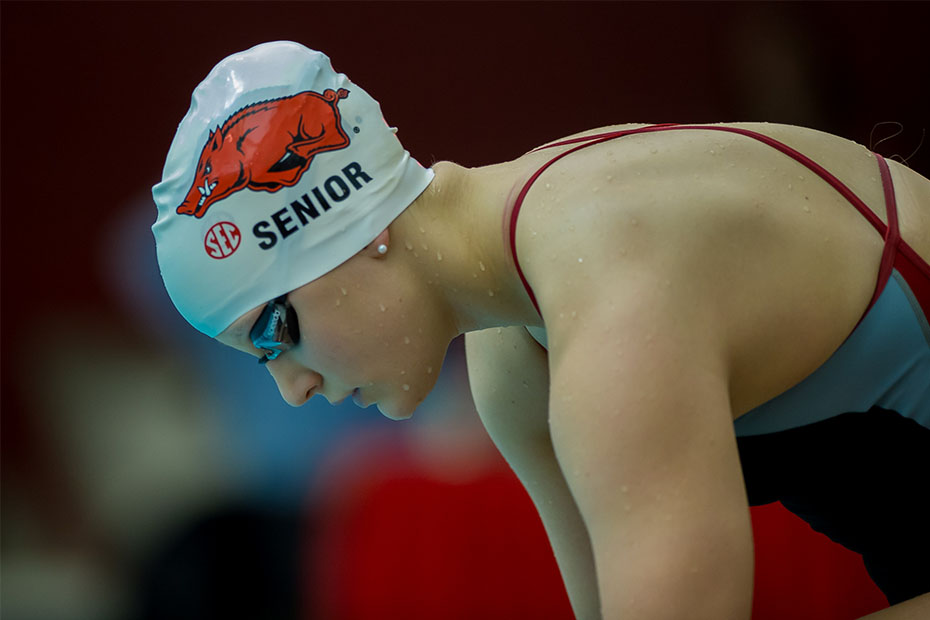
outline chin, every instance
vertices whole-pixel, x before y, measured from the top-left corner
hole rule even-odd
[[[411,418],[417,408],[425,398],[428,393],[418,395],[409,391],[405,391],[398,394],[394,394],[377,402],[377,406],[380,412],[386,417],[393,420],[405,420]]]
[[[386,403],[378,402],[376,406],[383,416],[389,419],[397,421],[409,419],[413,414],[413,409],[397,408],[395,403]]]

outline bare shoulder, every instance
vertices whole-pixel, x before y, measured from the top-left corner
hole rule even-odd
[[[526,195],[517,225],[516,246],[520,263],[542,307],[553,356],[559,355],[560,335],[576,332],[572,322],[598,321],[595,329],[621,337],[621,312],[640,312],[645,303],[670,303],[678,317],[702,312],[709,323],[699,329],[717,329],[732,370],[734,411],[745,411],[795,384],[825,361],[850,333],[871,297],[883,239],[842,195],[803,165],[778,150],[741,135],[709,129],[634,134],[579,150],[545,169]],[[853,189],[882,218],[884,202],[876,161],[862,145],[829,134],[790,125],[734,124],[770,136],[813,158]],[[668,295],[631,298],[631,291],[650,291],[668,289]],[[530,155],[546,160],[567,147],[554,147]]]
[[[610,132],[634,129],[650,125],[650,123],[629,123],[625,124],[611,125],[582,131],[548,141],[538,148],[546,147],[556,143],[568,140],[572,140],[589,136],[593,136]]]

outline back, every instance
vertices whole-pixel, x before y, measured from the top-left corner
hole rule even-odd
[[[528,190],[513,233],[518,256],[538,294],[552,300],[580,298],[578,287],[598,285],[611,302],[623,304],[623,290],[604,285],[619,264],[658,262],[718,301],[720,327],[731,357],[731,389],[735,417],[781,393],[813,372],[844,342],[864,313],[874,293],[883,246],[882,236],[843,195],[800,162],[757,140],[714,130],[682,129],[624,136],[571,153],[545,170]],[[883,188],[875,156],[859,145],[821,132],[781,125],[743,124],[726,126],[758,132],[788,145],[820,164],[859,197],[883,222],[886,218]],[[927,233],[930,216],[930,181],[891,161],[891,177],[895,180],[901,236],[924,256],[930,255]],[[577,143],[538,150],[524,157],[526,176]],[[590,256],[584,268],[559,258],[560,253],[576,253],[582,247]],[[534,244],[547,247],[549,259],[542,253],[537,266]]]

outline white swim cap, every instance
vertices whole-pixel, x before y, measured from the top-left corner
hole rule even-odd
[[[245,312],[324,275],[364,248],[425,190],[434,176],[407,153],[383,118],[378,102],[340,73],[333,70],[328,56],[292,42],[271,42],[231,56],[220,62],[194,91],[190,109],[180,124],[167,157],[162,180],[152,190],[159,213],[153,229],[161,274],[172,301],[185,319],[204,334],[214,338]]]

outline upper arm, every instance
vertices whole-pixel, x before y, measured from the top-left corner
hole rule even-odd
[[[548,362],[545,350],[536,343],[522,327],[488,329],[466,334],[466,355],[470,386],[479,415],[492,438],[519,475],[525,470],[533,470],[525,461],[536,457],[541,444],[548,444],[549,436],[546,413],[548,408]]]
[[[581,320],[549,324],[551,377],[550,420],[554,449],[592,539],[604,618],[748,618],[751,606],[753,561],[751,527],[730,412],[724,357],[699,308],[682,306],[665,288],[647,285],[626,289],[635,302],[600,312],[594,302]]]
[[[466,334],[466,351],[470,383],[478,412],[489,434],[528,492],[542,520],[560,568],[572,606],[578,619],[600,618],[593,559],[588,534],[554,455],[548,423],[548,360],[545,350],[521,327],[509,327]]]

